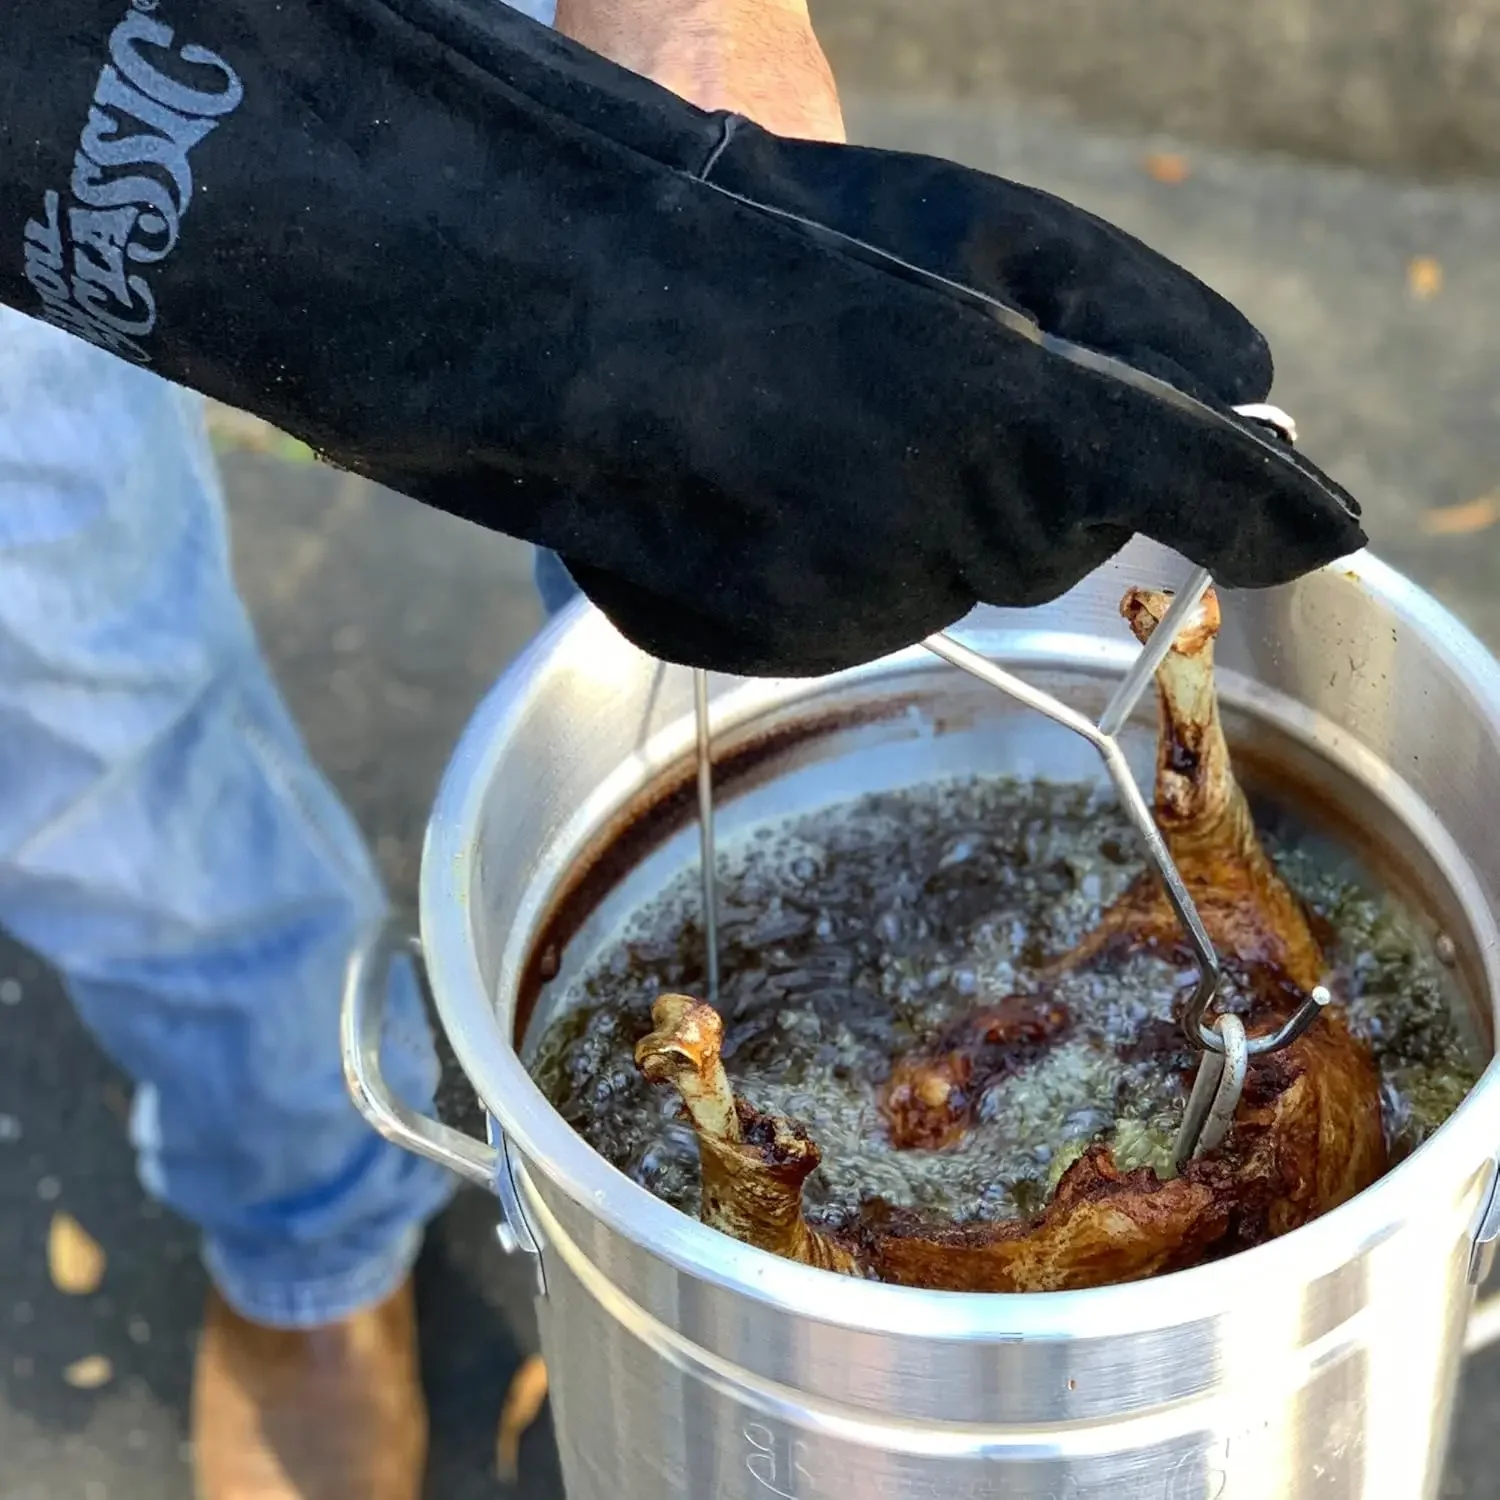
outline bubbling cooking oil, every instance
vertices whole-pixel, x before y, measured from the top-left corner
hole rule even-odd
[[[1041,962],[1074,946],[1144,866],[1137,838],[1118,806],[1093,786],[976,777],[879,794],[763,828],[721,856],[720,1008],[725,1024],[724,1063],[736,1092],[759,1108],[802,1123],[822,1149],[822,1165],[806,1185],[805,1206],[812,1221],[838,1224],[872,1198],[954,1221],[1031,1217],[1044,1206],[1063,1169],[1095,1140],[1109,1139],[1122,1166],[1163,1165],[1180,1119],[1192,1057],[1172,1008],[1195,975],[1149,953],[1040,980]],[[1409,908],[1382,891],[1342,850],[1272,810],[1258,809],[1263,841],[1290,887],[1323,922],[1337,999],[1379,1063],[1385,1129],[1394,1161],[1409,1153],[1448,1117],[1483,1070],[1484,1054],[1443,947]],[[699,1192],[697,1143],[673,1091],[652,1088],[632,1060],[659,993],[705,994],[697,876],[692,871],[640,910],[575,983],[537,1049],[532,1072],[551,1102],[596,1151],[660,1198],[696,1216]],[[894,1150],[877,1099],[892,1063],[973,1010],[1025,993],[1046,993],[1069,1009],[1072,1024],[1038,1059],[987,1085],[963,1140],[943,1150]]]

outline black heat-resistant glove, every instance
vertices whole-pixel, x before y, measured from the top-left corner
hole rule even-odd
[[[1139,531],[1178,548],[1230,586],[1278,584],[1363,545],[1352,501],[1303,459],[1226,408],[1267,396],[1272,368],[1263,339],[1231,306],[1127,235],[1049,196],[935,159],[774,139],[745,121],[705,114],[489,0],[53,0],[10,6],[0,63],[0,296],[304,438],[332,461],[450,511],[558,550],[588,594],[639,644],[668,659],[748,673],[817,673],[888,652],[956,620],[977,600],[1024,605],[1056,596]]]

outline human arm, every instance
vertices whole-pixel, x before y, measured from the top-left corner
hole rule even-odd
[[[702,109],[743,115],[775,134],[789,138],[843,142],[844,122],[831,70],[815,34],[805,0],[558,0],[555,25],[560,32],[612,61],[658,83]]]
[[[1226,408],[1266,396],[1272,371],[1263,340],[1231,306],[1126,235],[1042,193],[919,156],[780,139],[741,119],[706,112],[487,0],[336,0],[281,6],[233,0],[54,0],[9,17],[0,77],[0,300],[63,324],[166,376],[281,425],[338,464],[457,514],[559,550],[582,586],[635,641],[666,658],[744,672],[819,672],[885,653],[957,620],[977,599],[1023,605],[1056,595],[1140,530],[1175,545],[1233,586],[1278,583],[1361,545],[1362,535],[1338,487]]]

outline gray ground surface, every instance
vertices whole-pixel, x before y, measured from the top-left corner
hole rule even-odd
[[[1365,498],[1377,547],[1440,594],[1497,649],[1500,645],[1500,525],[1434,536],[1432,513],[1481,499],[1500,486],[1500,339],[1491,312],[1500,302],[1500,192],[1404,188],[1355,174],[1189,153],[1183,182],[1166,185],[1143,169],[1144,143],[1097,140],[1026,117],[862,103],[850,115],[863,138],[953,154],[1059,190],[1123,222],[1240,300],[1271,334],[1283,371],[1277,397],[1300,418],[1306,447]],[[189,1356],[203,1286],[189,1232],[142,1200],[123,1136],[124,1085],[76,1026],[51,977],[24,953],[0,950],[0,1500],[189,1500],[183,1453]],[[366,827],[398,896],[410,897],[425,810],[453,740],[472,706],[535,624],[525,550],[341,476],[230,444],[223,456],[243,587],[309,742]],[[435,1229],[422,1269],[425,1357],[434,1410],[433,1498],[467,1500],[502,1493],[488,1471],[501,1392],[532,1332],[527,1307],[490,1242],[487,1205],[465,1196]],[[1500,1355],[1471,1365],[1448,1493],[1500,1497],[1490,1436],[1500,1419]],[[50,1288],[43,1249],[48,1222],[58,1206],[73,1212],[105,1246],[110,1268],[97,1296],[69,1300]],[[555,1463],[545,1422],[528,1437],[521,1494],[556,1495]],[[63,1371],[93,1354],[109,1358],[113,1377],[96,1392],[70,1389]],[[1441,263],[1443,289],[1425,299],[1408,291],[1409,261],[1420,255]]]
[[[1497,175],[1500,165],[1500,0],[1256,0],[1252,5],[1201,0],[811,0],[811,9],[839,77],[891,96],[970,100],[988,107],[1014,101],[1099,130],[1171,131],[1187,139],[1426,176]]]

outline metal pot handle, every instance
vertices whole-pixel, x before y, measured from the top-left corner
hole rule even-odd
[[[347,965],[341,1009],[341,1050],[346,1083],[360,1114],[388,1141],[442,1165],[467,1181],[496,1194],[504,1163],[501,1149],[473,1138],[408,1108],[393,1093],[381,1072],[380,1059],[388,981],[392,964],[404,953],[410,957],[425,988],[426,974],[420,940],[394,919],[387,918],[371,926],[354,947]]]
[[[389,917],[371,925],[354,946],[347,964],[340,1018],[341,1052],[347,1087],[362,1116],[389,1142],[433,1161],[499,1198],[500,1214],[497,1236],[503,1252],[526,1255],[532,1262],[538,1295],[546,1296],[546,1278],[538,1244],[522,1209],[509,1155],[497,1123],[491,1117],[492,1144],[479,1141],[407,1107],[393,1094],[381,1071],[380,1054],[391,965],[403,954],[410,958],[424,993],[430,993],[420,940],[395,919]]]

